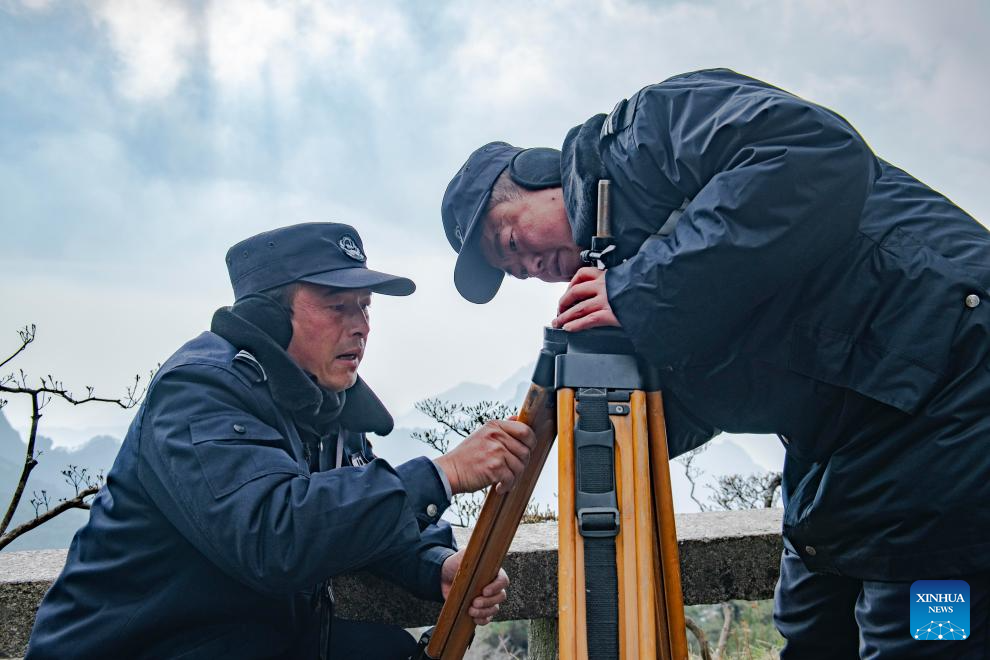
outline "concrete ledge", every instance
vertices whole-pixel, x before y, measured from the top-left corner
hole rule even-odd
[[[685,604],[713,603],[731,599],[753,600],[771,598],[778,573],[782,545],[780,537],[782,509],[682,514],[676,517]],[[556,618],[557,603],[557,527],[554,522],[520,526],[504,566],[512,581],[508,600],[498,616],[503,620]],[[0,656],[21,654],[26,643],[40,599],[61,570],[67,552],[63,550],[0,553]],[[347,619],[380,621],[411,627],[434,624],[439,612],[439,604],[418,600],[399,588],[371,575],[360,573],[335,579],[339,615]],[[459,543],[466,544],[469,530],[457,530]]]

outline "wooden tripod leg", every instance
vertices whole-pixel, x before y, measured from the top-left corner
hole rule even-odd
[[[641,658],[656,658],[661,640],[657,633],[657,592],[662,590],[662,583],[658,578],[656,570],[659,558],[656,545],[655,520],[650,486],[651,482],[649,442],[645,394],[641,391],[633,391],[630,401],[630,423],[635,478],[634,509],[636,532],[636,547],[639,630],[640,644],[639,653]]]
[[[669,468],[669,459],[661,392],[647,392],[646,397],[650,444],[654,506],[657,523],[662,576],[672,660],[687,660],[688,653],[679,562]]]
[[[564,388],[557,391],[558,427],[558,531],[559,536],[558,551],[558,644],[560,660],[576,660],[587,657],[586,638],[581,634],[585,628],[578,625],[577,617],[579,610],[583,613],[585,603],[578,601],[578,579],[577,536],[575,507],[574,434],[575,415],[574,389]],[[583,653],[578,650],[578,637],[584,639],[582,646]],[[581,582],[583,585],[583,571],[580,571]]]
[[[637,660],[642,657],[649,657],[640,653],[641,635],[638,612],[641,603],[639,599],[639,577],[637,569],[637,541],[636,490],[633,441],[629,416],[611,417],[615,432],[615,468],[616,490],[620,521],[619,531],[615,541],[619,607],[618,627],[619,655],[620,660]]]
[[[629,416],[612,416],[616,442],[616,481],[621,519],[620,531],[616,541],[616,554],[619,583],[620,658],[627,660],[643,658],[660,658],[670,660],[672,656],[672,644],[676,644],[676,633],[670,630],[670,625],[677,625],[668,614],[668,608],[681,603],[679,573],[672,579],[666,578],[661,550],[656,501],[654,495],[652,470],[656,467],[650,447],[652,441],[645,393],[637,391],[631,395]],[[665,447],[660,457],[662,470],[668,470]],[[667,596],[667,587],[677,588],[677,593]],[[672,555],[676,563],[676,544]]]
[[[670,649],[670,632],[667,625],[666,600],[663,588],[664,582],[656,527],[654,527],[654,563],[653,567],[654,575],[654,583],[657,587],[654,593],[654,599],[656,615],[654,622],[657,640],[657,653],[656,657],[660,660],[671,660]]]
[[[471,538],[426,651],[427,657],[445,660],[461,660],[469,644],[475,627],[467,611],[471,602],[496,576],[527,505],[556,435],[556,413],[549,397],[553,395],[552,391],[534,384],[530,388],[518,416],[519,420],[533,428],[537,441],[523,472],[509,493],[496,493],[494,488],[489,490]]]

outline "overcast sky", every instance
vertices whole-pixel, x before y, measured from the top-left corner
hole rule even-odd
[[[447,181],[473,148],[497,138],[523,146],[559,146],[567,129],[650,83],[690,70],[722,65],[758,77],[835,109],[854,123],[876,152],[944,193],[985,223],[990,219],[990,131],[987,127],[990,6],[987,2],[628,2],[265,2],[260,0],[63,2],[0,0],[0,354],[17,348],[16,328],[37,322],[39,340],[19,363],[31,374],[54,373],[73,386],[94,385],[105,395],[118,394],[135,372],[145,372],[208,326],[212,311],[232,299],[222,256],[231,244],[258,231],[301,221],[334,220],[355,224],[364,238],[371,267],[407,275],[420,286],[411,298],[376,297],[364,375],[395,413],[462,380],[497,384],[534,358],[561,287],[513,281],[491,305],[475,306],[459,299],[450,280],[454,259],[439,224],[439,203]],[[121,428],[132,414],[51,406],[46,425]],[[23,429],[25,409],[13,403],[6,412],[15,426]]]

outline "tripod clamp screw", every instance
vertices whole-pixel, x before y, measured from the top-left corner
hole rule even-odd
[[[617,264],[617,260],[616,245],[612,242],[610,238],[597,237],[593,237],[591,249],[585,250],[581,252],[581,258],[583,263],[597,267],[600,270],[604,270]]]

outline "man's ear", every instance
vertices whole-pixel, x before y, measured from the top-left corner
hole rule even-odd
[[[231,309],[232,312],[251,323],[263,331],[284,349],[288,348],[293,332],[291,320],[291,311],[282,306],[277,300],[263,293],[252,293],[236,301]]]

